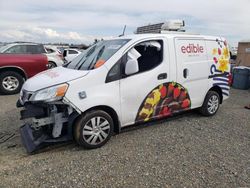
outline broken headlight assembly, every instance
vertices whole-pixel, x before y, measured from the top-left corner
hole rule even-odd
[[[36,92],[31,96],[30,101],[43,101],[48,102],[57,101],[63,98],[68,88],[68,84],[64,83],[66,84],[63,84],[47,88],[40,90]]]

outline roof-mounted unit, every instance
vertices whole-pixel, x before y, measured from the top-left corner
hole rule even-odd
[[[164,31],[170,32],[168,31],[180,32],[184,32],[186,31],[182,28],[186,25],[185,24],[184,20],[171,20],[169,21],[155,24],[151,24],[144,26],[138,27],[135,32],[135,34],[153,33],[164,33]]]

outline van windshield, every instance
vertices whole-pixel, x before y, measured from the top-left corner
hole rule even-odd
[[[104,63],[113,55],[123,46],[130,40],[128,39],[118,39],[114,40],[107,40],[101,41],[95,44],[90,47],[85,51],[79,55],[70,62],[64,65],[64,67],[72,69],[83,70],[91,70],[98,67],[96,66],[101,63],[100,62]]]

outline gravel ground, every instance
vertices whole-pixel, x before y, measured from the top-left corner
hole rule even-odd
[[[14,107],[18,96],[0,96],[0,116],[1,120],[0,127],[0,135],[9,136],[0,143],[0,187],[122,187],[250,187],[250,181],[249,177],[250,171],[250,111],[243,108],[243,106],[250,103],[250,91],[244,91],[231,89],[231,98],[225,102],[221,107],[217,115],[208,118],[200,116],[195,110],[166,120],[148,124],[139,129],[127,131],[113,137],[104,147],[94,150],[85,150],[79,147],[73,142],[54,146],[46,149],[39,153],[34,155],[27,155],[23,147],[20,142],[20,137],[18,133],[18,126],[22,125],[19,119],[19,110]]]

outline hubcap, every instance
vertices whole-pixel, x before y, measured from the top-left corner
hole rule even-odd
[[[211,96],[211,97],[208,102],[208,111],[210,114],[214,114],[217,110],[219,106],[219,100],[217,96],[215,95]]]
[[[8,76],[4,78],[2,84],[2,85],[4,89],[9,91],[13,91],[17,89],[19,85],[19,82],[17,78],[12,76]]]
[[[110,126],[109,121],[102,117],[97,116],[99,117],[94,117],[92,118],[84,125],[82,133],[84,139],[88,144],[95,145],[99,144],[106,140],[110,132]]]

